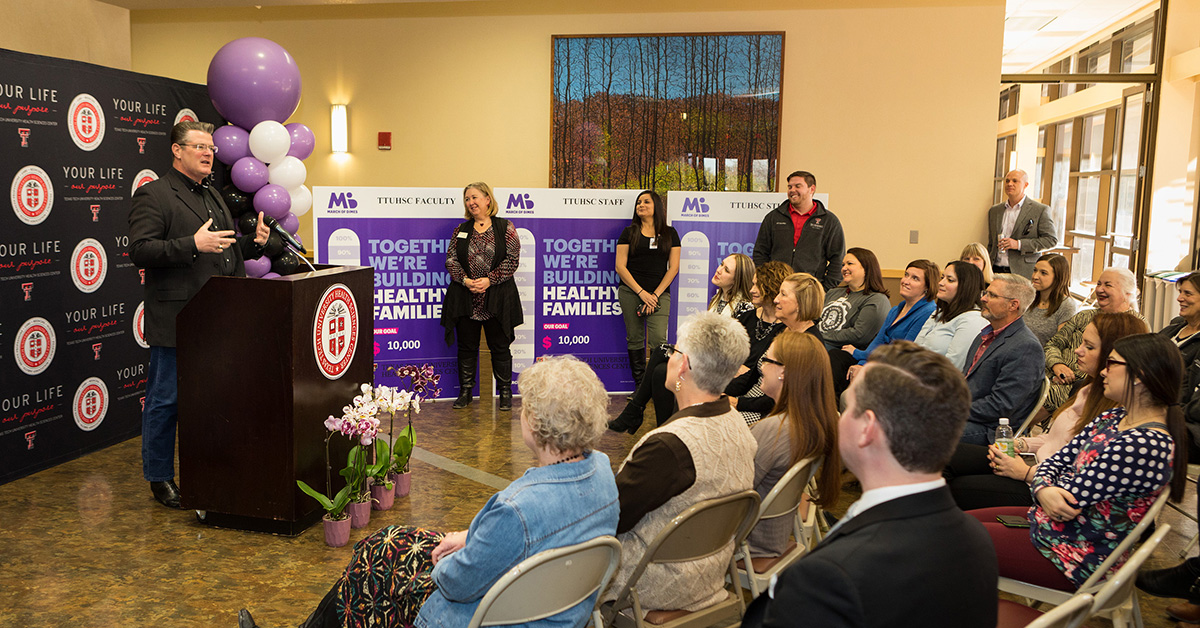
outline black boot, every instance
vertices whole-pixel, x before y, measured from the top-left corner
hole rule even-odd
[[[1154,596],[1171,598],[1182,598],[1194,602],[1200,601],[1200,576],[1194,572],[1193,565],[1199,559],[1190,559],[1177,566],[1165,569],[1153,570],[1139,572],[1136,581],[1136,586],[1143,591]]]
[[[458,366],[460,386],[460,393],[451,408],[460,409],[467,407],[472,401],[472,393],[475,383],[475,378],[478,360],[478,353],[468,358],[460,356],[458,362]]]
[[[635,434],[641,426],[644,416],[645,406],[639,404],[634,401],[630,401],[625,407],[616,419],[608,423],[608,429],[617,432],[626,432],[630,434]]]
[[[494,378],[495,378],[498,391],[498,409],[501,411],[511,411],[512,407],[512,360],[511,356],[505,359],[493,359],[492,364]]]
[[[640,350],[628,350],[630,368],[634,384],[635,391],[643,380],[646,369],[645,352]],[[632,394],[627,398],[632,399]]]

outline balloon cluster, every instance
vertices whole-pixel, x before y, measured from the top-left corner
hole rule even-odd
[[[300,73],[295,61],[287,51],[273,41],[249,36],[229,42],[215,54],[208,68],[207,82],[211,99],[218,112],[231,123],[214,131],[213,140],[218,149],[216,158],[228,166],[231,183],[222,190],[223,197],[234,216],[240,233],[247,234],[256,231],[259,211],[274,219],[298,241],[299,217],[308,212],[312,204],[312,193],[304,184],[307,174],[303,160],[310,156],[315,146],[315,136],[309,127],[300,123],[282,124],[298,108],[301,92]],[[286,246],[278,234],[271,233],[261,257],[244,261],[247,276],[270,278],[291,273],[301,263],[296,254]]]

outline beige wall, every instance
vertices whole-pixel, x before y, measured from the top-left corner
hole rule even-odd
[[[262,36],[278,42],[296,57],[304,78],[303,100],[292,120],[307,123],[318,136],[318,149],[306,163],[312,185],[458,186],[480,178],[498,186],[546,186],[549,180],[550,44],[552,34],[785,30],[786,36],[781,170],[811,169],[845,226],[849,244],[875,249],[885,267],[902,267],[915,256],[942,261],[956,257],[964,242],[984,237],[984,209],[989,205],[1004,5],[1002,0],[953,3],[854,2],[846,9],[777,10],[798,3],[766,2],[773,10],[710,10],[683,13],[689,3],[653,4],[658,14],[632,1],[608,2],[594,14],[554,12],[552,3],[517,0],[503,3],[440,3],[309,8],[223,10],[219,12],[146,11],[132,13],[134,70],[204,83],[209,60],[222,44],[239,37]],[[334,157],[329,151],[329,103],[348,102],[351,135],[349,156]],[[395,149],[384,153],[373,148],[378,131],[392,131]],[[741,9],[743,2],[704,2],[709,9]],[[912,229],[920,230],[920,245],[907,244]],[[489,7],[502,7],[504,15],[484,15]],[[301,234],[311,236],[311,225],[304,217]],[[187,46],[180,46],[180,32],[188,33]]]
[[[23,52],[82,61],[125,70],[131,69],[131,54],[129,10],[93,0],[0,0],[0,47]]]

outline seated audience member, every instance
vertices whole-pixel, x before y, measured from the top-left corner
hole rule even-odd
[[[1070,265],[1066,258],[1059,254],[1049,253],[1041,256],[1034,265],[1031,281],[1036,291],[1036,296],[1025,316],[1026,324],[1044,346],[1055,333],[1071,318],[1077,313],[1078,304],[1070,293]]]
[[[784,280],[775,298],[775,313],[780,322],[784,324],[787,330],[811,335],[821,340],[817,319],[820,315],[824,293],[821,283],[814,277],[806,273],[795,273]],[[774,401],[763,392],[763,375],[757,360],[754,368],[748,373],[738,377],[725,390],[733,407],[740,412],[747,425],[753,425],[774,407]]]
[[[616,478],[620,502],[620,519],[616,530],[622,545],[621,565],[603,599],[613,600],[629,579],[651,541],[683,510],[701,501],[752,489],[756,443],[743,419],[732,409],[722,392],[747,357],[749,342],[743,327],[734,320],[711,312],[690,317],[679,327],[677,345],[668,345],[667,387],[674,391],[681,410],[638,442],[622,464]],[[644,610],[698,610],[724,599],[723,581],[734,549],[731,542],[725,551],[695,561],[652,565],[643,572],[637,586]]]
[[[1032,485],[1035,506],[980,509],[967,512],[985,524],[995,546],[1001,576],[1058,590],[1073,591],[1086,580],[1137,524],[1168,484],[1172,500],[1179,501],[1186,485],[1186,449],[1173,446],[1184,434],[1183,414],[1177,404],[1181,373],[1179,353],[1169,340],[1154,334],[1139,334],[1117,340],[1100,375],[1105,397],[1121,405],[1099,415],[1065,446],[1038,466]],[[1002,515],[1026,516],[1032,529],[1008,528],[995,520]]]
[[[964,261],[972,264],[979,268],[983,275],[985,286],[990,284],[994,277],[994,273],[987,248],[982,244],[977,242],[973,242],[965,246],[960,256],[960,261]]]
[[[956,503],[964,510],[1001,506],[1032,506],[1030,487],[1037,465],[1055,453],[1102,412],[1109,410],[1117,404],[1104,396],[1103,387],[1089,384],[1077,390],[1054,415],[1048,432],[1034,437],[1025,436],[1015,439],[1015,448],[1021,454],[1035,454],[1033,467],[1026,463],[1023,456],[1011,457],[1003,454],[996,445],[959,444],[945,474]],[[1093,383],[1105,364],[1115,342],[1126,336],[1149,332],[1144,322],[1129,313],[1113,314],[1101,313],[1096,316],[1086,329],[1076,353],[1079,365]]]
[[[1051,412],[1064,403],[1076,381],[1084,378],[1086,374],[1080,371],[1075,361],[1074,348],[1078,346],[1084,329],[1097,312],[1130,312],[1145,320],[1137,310],[1138,292],[1134,275],[1127,269],[1110,267],[1102,272],[1093,291],[1093,301],[1096,307],[1082,310],[1066,322],[1045,344],[1045,369],[1051,385],[1047,399],[1043,406],[1047,412]]]
[[[836,440],[838,415],[826,350],[814,336],[789,331],[778,336],[762,358],[762,390],[775,404],[768,416],[751,427],[751,432],[757,442],[757,451],[754,461],[754,488],[764,499],[790,467],[807,458],[822,457],[822,464],[817,477],[817,503],[826,508],[836,504],[841,484],[841,463]],[[786,550],[793,527],[791,516],[762,520],[748,537],[752,557],[777,557]]]
[[[666,357],[661,351],[653,350],[650,355],[642,381],[636,388],[627,405],[618,418],[608,423],[609,430],[620,432],[636,433],[643,421],[645,406],[653,400],[655,404],[656,420],[660,425],[672,414],[674,400],[670,393],[664,389]],[[748,256],[741,254],[734,254],[725,258],[715,271],[712,281],[717,290],[710,302],[708,311],[737,319],[754,308],[750,291],[756,276],[754,264]]]
[[[1041,347],[1033,333],[1023,323],[1022,316],[1035,293],[1029,280],[1018,275],[1006,273],[996,275],[984,294],[982,301],[982,314],[989,324],[980,333],[971,345],[964,370],[972,398],[969,422],[963,432],[963,442],[984,445],[993,442],[1000,417],[1019,425],[1035,408],[1042,387]]]
[[[1177,302],[1180,308],[1180,316],[1176,317],[1163,329],[1159,333],[1173,342],[1180,351],[1185,369],[1189,369],[1200,355],[1200,312],[1200,272],[1192,272],[1177,282]],[[1181,395],[1181,404],[1186,406],[1191,400],[1196,386],[1189,387],[1186,380]],[[1192,443],[1200,442],[1200,425],[1188,427],[1193,432]]]
[[[540,551],[572,545],[616,532],[619,513],[618,494],[607,455],[592,448],[604,432],[608,396],[591,367],[569,355],[539,361],[522,372],[518,384],[522,399],[520,424],[524,443],[536,457],[536,466],[489,499],[466,531],[440,533],[407,526],[389,526],[356,543],[350,564],[302,627],[367,626],[466,626],[486,591],[512,567]],[[570,609],[524,626],[580,625],[586,622],[595,602],[595,595]],[[239,628],[254,626],[253,620],[245,609],[239,615]]]
[[[860,349],[866,348],[882,326],[889,307],[889,292],[884,286],[879,263],[874,253],[867,249],[855,247],[848,249],[844,257],[841,272],[843,284],[827,291],[819,325],[827,349],[835,349],[848,344]]]
[[[865,362],[870,353],[880,346],[896,340],[913,340],[936,307],[935,298],[940,277],[940,272],[937,266],[925,259],[918,259],[909,263],[900,282],[900,294],[902,301],[890,309],[878,333],[865,349],[859,349],[850,344],[829,352],[836,394],[840,396],[856,372]]]
[[[730,387],[738,386],[740,381],[745,381],[741,385],[747,388],[753,384],[758,375],[758,361],[776,337],[787,328],[777,315],[774,301],[782,284],[793,272],[789,266],[782,262],[770,261],[756,268],[754,280],[750,294],[755,309],[742,314],[738,319],[746,330],[750,341],[750,352],[746,362],[740,367],[738,376],[731,382]]]
[[[952,625],[958,628],[993,628],[997,619],[997,571],[994,553],[981,526],[955,506],[940,472],[949,459],[967,419],[971,397],[961,375],[946,358],[902,341],[877,349],[846,392],[847,405],[838,424],[838,447],[844,464],[861,481],[863,495],[817,547],[779,575],[768,591],[752,603],[742,624],[743,628],[796,626],[888,628],[919,625]]]
[[[967,351],[980,330],[987,325],[978,306],[983,290],[982,273],[974,266],[966,262],[954,261],[946,265],[937,289],[936,310],[923,325],[915,340],[918,345],[947,357],[961,371],[967,358]]]

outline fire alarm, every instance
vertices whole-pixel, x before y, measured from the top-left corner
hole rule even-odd
[[[392,147],[391,142],[391,132],[378,132],[378,150],[391,150]]]

